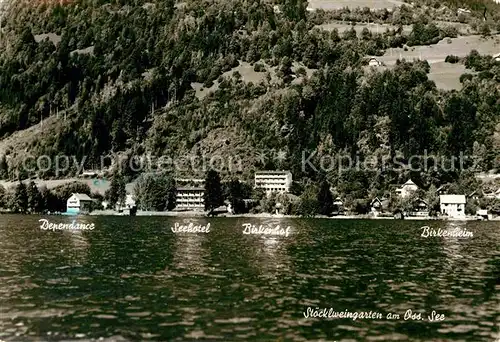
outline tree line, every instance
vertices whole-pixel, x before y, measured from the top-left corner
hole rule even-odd
[[[85,168],[92,168],[103,154],[119,152],[179,156],[202,153],[217,132],[223,132],[231,150],[241,141],[241,150],[248,151],[267,149],[283,150],[289,156],[281,164],[271,160],[262,163],[252,153],[245,154],[241,178],[248,181],[255,169],[289,169],[304,187],[310,182],[319,185],[323,178],[346,194],[355,194],[354,200],[365,200],[368,193],[389,190],[392,184],[404,183],[409,175],[407,170],[397,170],[393,162],[396,157],[424,171],[409,174],[425,188],[458,181],[462,173],[458,168],[445,168],[431,163],[427,170],[410,156],[428,154],[448,158],[464,154],[471,157],[463,166],[483,171],[494,169],[500,149],[497,137],[499,117],[498,65],[471,54],[466,63],[480,71],[479,75],[468,75],[462,78],[465,87],[459,91],[440,91],[427,76],[431,68],[427,62],[400,61],[392,70],[374,71],[363,67],[364,55],[381,55],[389,46],[401,46],[411,40],[416,44],[450,35],[424,19],[412,20],[414,32],[407,37],[398,29],[376,34],[366,31],[359,37],[352,29],[342,33],[315,28],[314,17],[304,11],[305,2],[289,1],[283,4],[283,13],[275,13],[271,5],[259,1],[215,3],[189,2],[177,9],[172,1],[123,1],[105,5],[102,1],[83,1],[74,4],[25,7],[24,3],[15,4],[5,26],[6,36],[0,54],[0,137],[39,123],[40,118],[56,118],[59,112],[58,128],[45,133],[44,138],[31,144],[30,151],[34,156],[64,154],[86,159]],[[348,155],[363,162],[372,159],[380,161],[380,168],[345,172],[302,169],[302,152],[314,152],[319,146],[322,152],[310,161],[318,166],[322,155]],[[45,179],[55,177],[55,170],[30,175],[16,160],[17,149],[11,145],[0,158],[0,177],[11,179],[34,177]],[[257,82],[244,82],[240,73],[221,77],[244,61],[250,63],[266,77]],[[199,99],[191,86],[193,82],[217,86],[214,92]],[[34,35],[48,32],[60,35],[60,43],[47,40],[36,43]],[[405,19],[413,16],[407,7],[398,11]],[[157,180],[144,180],[144,188],[151,187]],[[227,172],[220,176],[228,182],[234,176]],[[145,198],[144,203],[155,203],[152,199]],[[68,170],[67,175],[73,175],[76,170]],[[92,46],[92,52],[81,52]]]

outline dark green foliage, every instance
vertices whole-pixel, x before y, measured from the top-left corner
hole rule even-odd
[[[458,63],[460,60],[461,59],[457,56],[452,55],[448,55],[445,59],[445,62],[455,64],[453,63]]]
[[[299,196],[303,193],[304,189],[301,183],[297,182],[298,181],[293,181],[290,187],[290,193],[294,195]]]
[[[405,163],[413,155],[427,153],[442,156],[471,153],[474,141],[484,145],[488,154],[480,166],[485,170],[493,168],[495,159],[500,153],[494,134],[500,116],[499,71],[491,57],[472,52],[464,61],[466,66],[483,73],[461,77],[471,81],[454,94],[439,91],[427,77],[430,67],[426,62],[399,62],[393,69],[375,73],[362,71],[361,62],[364,56],[380,54],[391,46],[431,43],[456,33],[452,28],[439,29],[425,18],[414,21],[415,10],[403,5],[395,14],[388,11],[344,10],[305,14],[306,1],[293,0],[282,1],[283,16],[275,14],[270,4],[252,0],[240,4],[188,2],[184,9],[174,9],[172,1],[160,0],[147,10],[142,0],[130,4],[129,10],[122,9],[123,1],[110,3],[82,1],[64,6],[53,6],[51,16],[37,8],[15,8],[3,27],[9,35],[9,49],[0,49],[0,136],[10,135],[17,130],[37,125],[41,117],[58,121],[57,131],[44,132],[44,138],[29,148],[34,155],[74,154],[79,161],[86,155],[86,169],[99,162],[99,156],[124,150],[128,156],[149,151],[156,155],[167,154],[173,157],[201,151],[207,141],[223,132],[232,141],[241,136],[241,150],[275,149],[286,151],[287,159],[279,163],[268,157],[263,163],[246,158],[243,173],[247,176],[256,168],[289,169],[300,182],[307,177],[317,184],[321,173],[301,167],[302,152],[322,147],[322,153],[347,155],[362,162],[370,159],[387,160],[376,170],[337,173],[339,164],[327,172],[332,184],[349,203],[369,197],[373,189],[387,189],[398,180],[399,171],[392,159],[398,154]],[[364,31],[359,39],[352,29],[340,37],[337,30],[327,32],[312,28],[330,15],[346,20],[394,23],[399,28],[379,34]],[[255,62],[256,71],[264,61],[276,68],[280,83],[270,73],[258,84],[245,83],[245,74],[232,69],[241,61]],[[223,77],[217,91],[203,99],[196,98],[191,82],[211,84],[225,72],[236,77]],[[425,171],[422,176],[430,184],[457,180],[459,172]],[[52,31],[61,35],[61,42],[55,45],[48,41],[36,43],[33,35]],[[50,208],[64,208],[66,194],[52,198]],[[406,38],[402,31],[402,24],[414,24],[412,35]],[[20,171],[9,155],[10,179]],[[125,166],[123,175],[127,182],[138,174]],[[94,45],[93,55],[70,53]],[[292,82],[294,77],[312,73],[303,66],[318,70],[299,82]],[[292,193],[300,196],[304,190],[294,185]],[[55,170],[50,170],[40,177],[55,177]],[[0,156],[0,179],[5,171]],[[159,203],[167,203],[159,193]],[[319,155],[313,162],[318,165]]]
[[[290,20],[294,21],[298,21],[302,20],[306,18],[306,13],[307,1],[299,0],[283,0],[283,12]]]
[[[42,211],[43,207],[42,196],[38,188],[34,182],[35,181],[31,181],[27,187],[28,205],[28,210],[33,213],[38,213]]]
[[[460,77],[460,83],[464,83],[465,81],[469,81],[473,79],[473,75],[466,73],[467,74],[462,74]]]
[[[5,155],[1,155],[0,158],[0,179],[7,179],[8,177],[8,167]]]
[[[413,29],[408,39],[408,46],[421,45],[435,44],[442,38],[440,35],[440,31],[438,27],[433,23],[427,24],[422,23],[424,22],[419,21],[413,25]]]
[[[460,95],[453,94],[449,100],[444,112],[445,116],[451,124],[451,129],[448,136],[448,144],[450,147],[450,151],[455,156],[459,156],[460,152],[465,153],[471,150],[472,145],[474,141],[474,131],[477,127],[476,116],[477,109],[470,99]]]
[[[233,179],[229,184],[228,199],[233,209],[235,214],[243,213],[245,209],[245,205],[243,201],[245,197],[243,186],[243,184],[237,179]]]
[[[123,205],[125,201],[126,195],[125,185],[125,181],[122,174],[117,171],[113,176],[111,181],[110,188],[106,191],[105,196],[106,199],[109,203],[110,207],[114,208],[117,205]]]
[[[205,191],[204,195],[205,209],[206,211],[213,212],[217,208],[224,204],[224,200],[221,185],[220,177],[218,173],[214,170],[209,170],[206,175],[205,182]]]
[[[369,213],[370,209],[370,200],[368,199],[355,199],[352,205],[352,209],[355,214],[365,214]]]
[[[157,211],[173,210],[176,204],[175,202],[176,198],[175,191],[175,182],[171,175],[166,173],[161,173],[159,174],[143,174],[138,180],[134,189],[134,193],[137,206],[142,210]]]
[[[16,187],[13,199],[12,208],[14,212],[21,213],[26,213],[28,210],[28,196],[27,189],[26,185],[22,182],[21,183],[20,181]]]
[[[330,190],[330,185],[325,179],[321,184],[319,190],[317,197],[317,198],[319,205],[319,209],[318,213],[322,215],[330,215],[333,209],[333,198],[332,194]]]
[[[491,30],[488,24],[483,22],[479,28],[479,33],[483,36],[489,36],[491,34]]]
[[[6,208],[7,204],[7,193],[5,189],[1,184],[0,187],[0,208]]]
[[[318,213],[320,208],[320,204],[318,201],[318,192],[315,186],[308,186],[300,197],[300,203],[298,207],[298,215],[305,217],[313,217]]]
[[[259,63],[255,63],[254,67],[254,71],[259,72],[264,72],[265,70],[265,66]]]

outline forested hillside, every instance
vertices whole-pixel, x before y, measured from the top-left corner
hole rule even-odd
[[[364,67],[364,56],[382,54],[386,48],[401,46],[416,36],[445,37],[454,33],[432,27],[419,16],[410,17],[416,31],[407,36],[399,29],[378,34],[367,32],[358,37],[353,30],[340,34],[335,30],[328,32],[315,28],[319,17],[306,13],[306,4],[296,0],[286,0],[277,12],[268,1],[188,1],[178,5],[169,0],[76,0],[65,4],[40,2],[13,2],[3,23],[0,60],[0,137],[9,142],[1,145],[7,155],[8,178],[16,178],[24,147],[32,154],[89,156],[87,168],[98,162],[100,156],[115,152],[177,156],[206,153],[237,153],[244,158],[246,173],[258,168],[292,169],[295,178],[307,177],[318,179],[322,174],[301,169],[302,152],[319,149],[323,154],[346,153],[361,159],[374,158],[385,160],[398,155],[404,160],[412,155],[425,153],[448,157],[462,153],[476,158],[478,171],[493,169],[500,152],[500,96],[499,91],[500,63],[490,62],[487,72],[464,78],[464,89],[457,92],[442,92],[426,77],[430,66],[425,62],[403,62],[391,69],[377,71]],[[365,174],[361,187],[383,187],[403,179],[403,174],[379,171]],[[458,179],[460,173],[438,170],[416,175],[425,186]],[[263,163],[256,151],[273,149],[287,152],[282,164]],[[18,146],[8,136],[36,125],[41,128],[27,144]],[[237,70],[244,61],[265,76],[258,82],[247,82]],[[192,85],[201,84],[216,91],[204,97],[197,97]],[[332,173],[327,176],[335,180],[339,175]]]

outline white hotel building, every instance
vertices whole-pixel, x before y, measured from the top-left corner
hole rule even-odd
[[[204,210],[204,187],[177,187],[176,200],[176,210]]]
[[[285,193],[289,192],[292,182],[292,176],[291,172],[287,171],[259,171],[255,173],[255,187],[264,189],[268,197],[272,192]]]
[[[440,206],[441,214],[446,215],[453,218],[461,218],[465,217],[466,195],[440,195]]]

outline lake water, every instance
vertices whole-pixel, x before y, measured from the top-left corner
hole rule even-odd
[[[500,297],[500,222],[466,222],[367,220],[206,218],[126,217],[80,217],[76,222],[96,224],[93,231],[47,231],[40,229],[39,216],[0,215],[0,341],[71,341],[75,340],[136,341],[184,341],[188,340],[261,341],[494,341],[499,337]],[[323,318],[304,317],[307,308],[329,308],[342,312],[370,312],[383,314],[381,319]],[[290,236],[243,235],[243,223],[291,226]],[[420,226],[450,230],[459,226],[473,232],[474,238],[421,237]],[[210,233],[175,234],[170,229],[177,222],[210,223]],[[51,223],[71,222],[71,217],[46,217]],[[445,317],[442,321],[428,321],[433,311]],[[404,320],[407,310],[412,310],[413,319]],[[387,319],[388,313],[401,315],[399,319]]]

